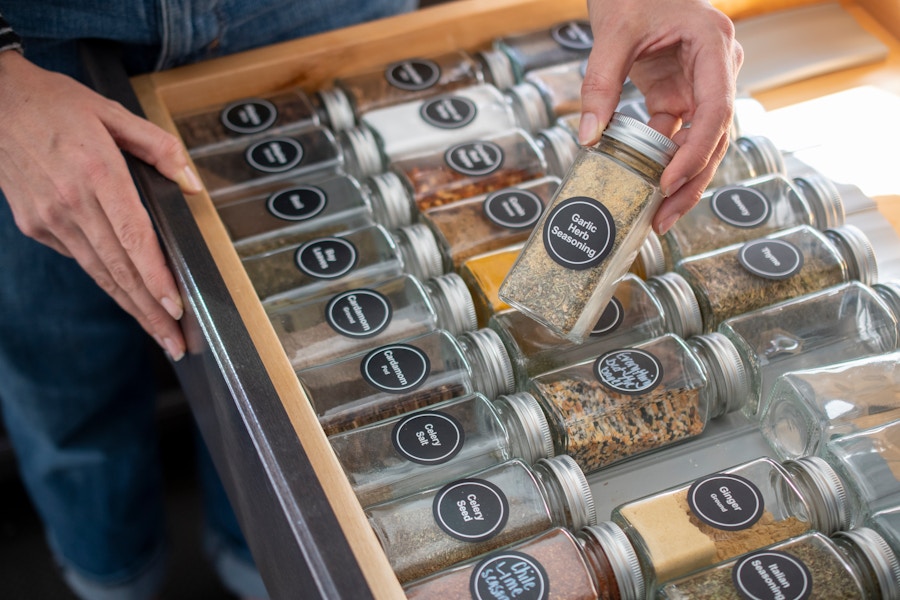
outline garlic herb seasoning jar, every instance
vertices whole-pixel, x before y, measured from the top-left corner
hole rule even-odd
[[[500,296],[504,301],[573,341],[585,340],[605,308],[619,279],[628,271],[649,231],[652,218],[662,199],[658,178],[676,150],[675,143],[644,124],[615,113],[597,146],[580,149],[574,163],[501,287]]]
[[[515,458],[521,458],[527,465],[554,454],[548,426],[539,405],[529,396],[501,396],[491,402],[483,394],[475,393],[436,404],[426,409],[416,411],[330,436],[329,441],[360,503],[365,507],[411,494]]]
[[[785,175],[787,171],[782,153],[768,137],[758,136],[743,136],[735,139],[729,144],[723,157],[708,187],[715,188],[768,174],[780,174]]]
[[[539,459],[532,468],[517,458],[473,473],[466,477],[395,500],[369,507],[366,514],[400,582],[405,583],[430,574],[470,558],[524,539],[557,526],[579,529],[595,522],[593,499],[585,476],[569,456]]]
[[[517,81],[521,81],[530,70],[586,59],[593,46],[593,35],[590,24],[587,20],[573,20],[557,24],[550,28],[530,31],[498,38],[494,43],[494,48],[508,55]]]
[[[374,283],[366,287],[352,289],[327,297],[318,297],[278,306],[268,312],[269,319],[294,369],[302,369],[370,349],[392,341],[398,341],[442,328],[454,336],[477,328],[472,298],[462,279],[453,272],[421,282],[411,275],[403,275]]]

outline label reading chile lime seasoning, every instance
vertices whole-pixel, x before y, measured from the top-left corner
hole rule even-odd
[[[565,48],[578,51],[589,51],[593,46],[593,34],[590,23],[584,20],[576,20],[557,25],[551,29],[550,33],[552,38],[559,44]]]
[[[696,480],[689,489],[687,498],[690,509],[701,521],[717,529],[728,531],[738,531],[750,528],[761,518],[765,508],[762,494],[754,483],[740,476],[731,474],[717,474]]]
[[[385,392],[399,394],[414,390],[423,384],[430,373],[430,360],[424,352],[415,346],[403,344],[383,346],[372,351],[363,358],[360,365],[360,371],[364,380],[375,388]]]
[[[608,352],[600,356],[594,363],[594,372],[599,382],[613,392],[631,395],[637,395],[647,393],[656,388],[662,380],[663,368],[659,360],[651,353],[636,349],[621,349]]]
[[[720,220],[735,227],[748,229],[757,227],[767,221],[771,213],[771,206],[769,201],[762,193],[752,188],[741,186],[727,186],[716,191],[710,199],[712,211]]]
[[[224,127],[230,131],[240,134],[250,134],[264,131],[273,125],[277,116],[277,109],[270,101],[263,99],[247,99],[229,104],[223,109],[220,115],[220,120]]]
[[[346,274],[356,266],[358,259],[358,253],[356,247],[350,242],[344,239],[335,237],[327,237],[309,241],[299,247],[295,255],[295,262],[300,270],[309,276],[320,279],[336,279]]]
[[[385,71],[385,78],[390,85],[405,91],[418,91],[425,90],[433,86],[439,80],[441,73],[440,67],[433,61],[426,59],[409,59],[390,64]]]
[[[425,101],[420,108],[420,115],[426,123],[441,129],[457,129],[465,126],[475,119],[477,111],[475,104],[467,98],[460,96],[445,96]]]
[[[543,565],[533,557],[518,551],[506,550],[488,555],[474,567],[470,579],[470,593],[473,600],[499,600],[503,599],[530,600],[548,600],[550,584],[549,577]]]
[[[755,551],[742,557],[734,566],[732,572],[732,582],[739,595],[747,600],[806,600],[811,597],[812,587],[812,578],[809,568],[798,558],[786,552],[774,551]]]
[[[276,138],[255,143],[246,150],[245,158],[249,165],[258,170],[268,173],[279,173],[287,171],[298,165],[302,160],[304,153],[302,145],[292,138]]]
[[[591,198],[576,195],[557,204],[548,216],[543,226],[542,237],[545,250],[552,260],[564,267],[576,270],[584,270],[597,265],[608,256],[613,247],[616,234],[616,227],[612,214],[604,205]]]
[[[373,290],[363,289],[357,289],[342,293],[334,297],[326,306],[325,315],[327,323],[339,334],[352,338],[365,338],[372,337],[382,332],[390,323],[392,316],[392,307],[389,300],[383,295]]]
[[[439,490],[434,499],[432,507],[433,516],[439,527],[449,535],[462,541],[479,542],[492,538],[504,529],[509,517],[509,505],[507,497],[497,485],[483,479],[469,478],[451,482]]]
[[[444,156],[446,164],[452,169],[462,174],[472,176],[481,176],[490,174],[502,166],[504,158],[504,153],[501,147],[490,141],[475,141],[456,145],[448,149]]]
[[[540,217],[543,211],[543,203],[537,195],[529,191],[515,188],[509,188],[492,193],[484,200],[483,207],[484,213],[491,222],[503,228],[514,230],[525,229],[533,226]]]
[[[614,332],[620,326],[624,319],[624,309],[621,303],[617,298],[612,297],[589,335],[592,337],[599,337]]]
[[[748,242],[741,247],[738,254],[738,260],[747,271],[757,276],[768,279],[777,280],[786,279],[796,274],[803,266],[803,255],[796,246],[786,241],[771,239],[761,239]]]
[[[267,200],[266,206],[268,211],[277,218],[289,221],[303,221],[311,219],[321,213],[327,205],[327,197],[324,191],[317,187],[304,185],[288,188],[271,194]]]
[[[395,449],[401,456],[414,463],[425,465],[437,465],[446,463],[459,453],[465,443],[465,434],[462,424],[451,415],[436,411],[424,411],[404,418],[395,425],[392,434],[392,441]]]

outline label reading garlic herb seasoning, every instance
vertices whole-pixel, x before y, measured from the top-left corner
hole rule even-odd
[[[624,309],[618,299],[613,296],[607,306],[590,333],[590,337],[599,337],[614,332],[620,326],[624,319]]]
[[[450,168],[459,173],[472,176],[483,176],[494,172],[503,165],[504,155],[502,148],[493,142],[485,141],[476,141],[459,144],[448,149],[445,153],[445,162]]]
[[[738,531],[750,528],[759,521],[764,511],[764,499],[758,487],[752,482],[742,477],[735,475],[718,474],[695,481],[689,489],[687,497],[688,505],[695,516],[705,523],[717,529],[727,531]]]
[[[482,479],[470,478],[451,482],[439,490],[433,501],[432,510],[435,521],[444,532],[457,539],[469,542],[478,542],[492,538],[502,530],[509,517],[509,502],[503,491],[493,483]]]
[[[274,216],[281,219],[291,221],[304,221],[313,218],[324,210],[327,204],[327,197],[324,191],[317,187],[311,186],[296,186],[271,194],[267,200],[266,206],[268,211]]]
[[[774,551],[762,551],[751,553],[740,559],[735,565],[732,571],[732,581],[739,594],[748,600],[807,600],[811,595],[813,583],[809,568],[799,559],[786,552]]]
[[[366,355],[361,362],[360,369],[363,379],[375,388],[390,393],[404,393],[415,389],[422,385],[430,373],[430,360],[422,350],[410,345],[398,344],[378,348]]]
[[[299,269],[311,277],[322,279],[333,279],[341,277],[350,271],[356,266],[358,259],[358,253],[355,246],[348,241],[341,238],[330,237],[312,240],[304,244],[297,249],[295,256],[295,262]]]
[[[373,290],[363,289],[358,289],[342,293],[334,297],[326,306],[325,313],[327,323],[336,331],[342,335],[352,338],[365,338],[374,336],[383,331],[391,321],[392,315],[392,307],[387,297]]]
[[[730,186],[720,189],[714,193],[710,200],[713,213],[722,221],[735,227],[744,228],[754,228],[766,222],[771,214],[771,205],[767,198],[756,189],[740,186]]]
[[[767,279],[778,280],[786,279],[797,273],[803,265],[803,256],[798,247],[786,241],[771,239],[761,239],[746,243],[740,250],[738,254],[738,260],[747,271],[753,274]]]
[[[255,169],[269,173],[278,173],[287,171],[298,165],[301,161],[304,153],[303,148],[299,142],[291,138],[277,138],[259,142],[249,147],[245,153],[245,160]]]
[[[549,578],[546,570],[541,563],[529,555],[512,550],[509,550],[489,555],[477,564],[471,574],[470,583],[471,597],[476,600],[497,600],[514,598],[518,600],[547,600],[549,596]]]
[[[270,101],[263,99],[247,99],[227,105],[222,111],[220,118],[221,122],[226,129],[239,134],[248,134],[261,132],[269,128],[275,122],[277,115],[277,109]]]
[[[400,455],[412,462],[425,465],[436,465],[446,463],[458,454],[465,441],[465,432],[460,422],[450,414],[434,411],[425,411],[402,419],[394,427],[392,434],[393,446]]]
[[[524,229],[533,226],[541,216],[543,209],[543,203],[539,197],[531,191],[512,188],[493,193],[484,200],[483,207],[484,213],[490,221],[499,226],[509,229]]]
[[[467,98],[459,96],[446,96],[424,102],[420,109],[420,115],[426,123],[441,129],[457,129],[465,126],[474,120],[477,112],[475,104]]]
[[[560,24],[551,29],[550,34],[555,41],[562,46],[568,49],[580,51],[585,50],[590,50],[593,45],[593,34],[590,23],[584,20],[578,20]]]
[[[433,61],[425,59],[411,59],[393,63],[385,69],[385,78],[389,84],[399,89],[407,91],[418,91],[425,90],[433,86],[439,79],[441,75],[440,67]]]
[[[585,270],[598,264],[611,252],[616,235],[616,225],[610,211],[602,204],[590,198],[578,196],[560,202],[548,216],[543,227],[543,239],[544,247],[549,257],[561,266],[576,270]]]
[[[652,354],[643,350],[633,349],[624,349],[609,352],[599,357],[594,364],[594,372],[599,382],[613,392],[634,395],[644,394],[653,390],[661,382],[663,371],[662,363]]]

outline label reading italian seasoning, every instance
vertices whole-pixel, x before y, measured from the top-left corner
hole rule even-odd
[[[687,499],[692,512],[703,522],[715,528],[726,531],[738,531],[750,528],[759,520],[764,511],[764,499],[758,487],[752,482],[742,477],[735,475],[717,474],[695,481],[689,489]]]
[[[459,144],[452,147],[445,152],[445,162],[452,169],[465,175],[476,176],[481,176],[489,174],[500,168],[503,164],[504,154],[502,148],[493,142],[485,141],[476,141]]]
[[[470,590],[472,598],[476,600],[497,600],[514,598],[518,600],[547,600],[549,596],[549,579],[546,569],[535,558],[513,550],[507,550],[487,556],[475,566],[470,579]]]
[[[602,204],[588,197],[576,196],[560,202],[548,216],[543,227],[543,243],[548,256],[563,267],[578,270],[588,269],[600,263],[611,251],[615,240],[616,230],[614,219],[608,209]]]
[[[492,538],[502,530],[508,520],[509,506],[507,497],[499,487],[492,483],[482,479],[471,478],[454,481],[446,485],[438,491],[433,502],[432,510],[434,518],[439,527],[449,535],[462,541],[477,542]]]
[[[363,359],[360,366],[361,374],[365,381],[377,389],[390,393],[403,393],[413,390],[422,385],[430,373],[430,360],[422,350],[410,345],[398,344],[378,348],[367,354]]]
[[[248,163],[255,169],[269,173],[278,173],[287,171],[298,165],[301,161],[303,156],[303,148],[299,142],[291,138],[277,138],[262,141],[252,145],[246,150],[245,157]]]
[[[584,20],[577,20],[560,24],[552,28],[550,32],[553,39],[562,46],[568,49],[579,51],[591,50],[593,43],[593,34],[590,23]]]
[[[435,411],[424,411],[402,419],[395,425],[392,434],[392,439],[395,450],[402,456],[412,462],[425,465],[436,465],[446,463],[458,454],[466,440],[464,430],[459,420],[448,414]]]
[[[220,116],[221,122],[226,129],[239,134],[248,134],[261,132],[269,128],[275,122],[277,115],[277,109],[270,101],[262,99],[248,99],[230,104],[224,108]]]
[[[527,190],[510,188],[490,194],[484,201],[483,208],[485,214],[491,222],[501,227],[514,230],[532,227],[537,221],[543,212],[543,203],[537,195]]]
[[[806,600],[811,596],[812,586],[812,577],[809,569],[801,560],[785,552],[775,551],[758,551],[744,556],[735,565],[732,571],[732,580],[735,588],[742,597],[748,600]]]
[[[613,392],[634,395],[642,394],[651,391],[660,383],[663,373],[663,367],[659,360],[651,353],[636,349],[623,349],[611,351],[599,357],[594,364],[594,371],[598,381]]]
[[[711,198],[711,208],[713,212],[719,219],[728,224],[740,228],[754,228],[766,222],[771,214],[771,205],[767,198],[756,189],[740,186],[729,186],[717,190]]]
[[[353,338],[366,338],[375,336],[384,330],[390,322],[392,317],[392,308],[388,299],[383,295],[373,290],[358,289],[342,293],[334,297],[328,304],[325,312],[326,320],[333,329],[342,335]]]
[[[746,243],[740,250],[738,254],[738,259],[743,267],[749,272],[760,277],[775,280],[787,279],[797,273],[803,265],[803,255],[795,245],[782,240],[761,239]]]
[[[281,219],[291,221],[304,221],[313,218],[324,210],[327,204],[327,196],[321,189],[313,186],[297,186],[276,192],[269,196],[266,206],[269,212],[274,216]]]
[[[624,310],[621,304],[617,298],[613,297],[610,301],[589,335],[592,337],[599,337],[615,331],[620,326],[624,319]]]
[[[420,109],[420,115],[430,125],[443,129],[455,129],[463,127],[468,124],[475,118],[477,110],[475,104],[467,98],[459,96],[446,96],[424,102]]]
[[[295,262],[300,270],[312,277],[320,279],[335,279],[344,275],[353,269],[357,263],[358,253],[355,246],[348,241],[341,238],[331,237],[312,240],[300,246],[297,250],[295,256]]]
[[[385,71],[385,77],[389,84],[399,89],[407,91],[420,91],[430,88],[439,80],[441,73],[440,68],[435,62],[425,59],[413,59],[396,62],[388,66]]]

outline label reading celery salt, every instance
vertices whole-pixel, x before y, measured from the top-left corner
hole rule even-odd
[[[465,441],[465,434],[462,424],[451,415],[436,411],[426,411],[414,414],[399,421],[395,426],[392,433],[392,439],[395,450],[402,456],[414,463],[428,465],[433,465],[446,463],[458,454]]]

